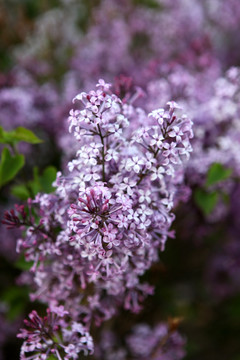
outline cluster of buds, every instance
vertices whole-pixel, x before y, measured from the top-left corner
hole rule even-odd
[[[51,309],[47,308],[47,314],[44,318],[40,317],[36,311],[32,311],[29,315],[29,320],[24,320],[25,326],[26,328],[20,330],[18,337],[21,338],[26,339],[21,349],[20,358],[28,360],[47,360],[50,355],[55,355],[58,360],[63,360],[78,359],[80,351],[86,355],[93,353],[93,343],[92,338],[83,326],[76,322],[67,322],[65,318],[68,314],[68,312],[64,310],[63,306],[55,307],[53,306]],[[27,356],[26,353],[30,353]]]

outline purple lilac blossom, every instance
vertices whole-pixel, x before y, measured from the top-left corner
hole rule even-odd
[[[93,353],[93,341],[91,336],[82,325],[74,321],[70,322],[64,319],[68,314],[68,312],[64,310],[64,306],[52,306],[51,309],[47,309],[47,314],[44,318],[40,317],[36,311],[32,311],[29,315],[29,320],[24,320],[25,328],[20,330],[18,337],[21,338],[26,339],[23,344],[21,349],[20,358],[22,360],[47,360],[50,355],[54,355],[59,360],[75,360],[79,358],[79,353],[83,352],[85,355]]]
[[[104,320],[111,318],[120,306],[137,313],[145,296],[153,293],[153,287],[140,281],[140,277],[159,257],[159,250],[163,250],[168,236],[174,236],[170,228],[174,219],[173,208],[180,199],[178,190],[182,187],[184,165],[192,150],[189,140],[193,137],[192,123],[186,115],[182,115],[176,102],[169,101],[166,109],[161,108],[146,114],[144,110],[122,101],[110,90],[111,85],[99,79],[97,90],[79,94],[74,98],[74,102],[83,104],[81,109],[70,110],[69,128],[80,145],[75,158],[68,163],[69,175],[63,176],[60,172],[55,183],[56,190],[55,194],[38,194],[34,201],[28,200],[28,215],[22,206],[6,213],[4,223],[10,227],[26,227],[26,236],[18,241],[17,250],[25,253],[25,260],[34,262],[31,269],[34,277],[32,300],[38,299],[52,307],[63,304],[71,319],[82,322],[88,330],[92,322],[98,325]],[[22,352],[29,351],[25,342]],[[35,216],[37,210],[40,220],[36,221]]]

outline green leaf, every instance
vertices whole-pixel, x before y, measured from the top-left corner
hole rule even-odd
[[[161,9],[162,7],[162,5],[158,2],[154,0],[134,0],[134,4],[136,5],[145,6],[149,8],[156,9]]]
[[[14,303],[9,310],[7,314],[7,317],[9,321],[14,321],[19,316],[23,313],[25,306],[26,305],[22,302],[17,302],[19,303]]]
[[[196,189],[194,193],[194,199],[198,207],[202,210],[205,215],[209,215],[214,209],[218,201],[219,196],[217,192],[206,192],[205,190],[201,189]]]
[[[20,184],[22,185],[14,185],[11,190],[11,193],[16,197],[23,201],[29,199],[27,198],[31,197],[31,195],[26,185]]]
[[[41,191],[41,186],[40,182],[39,173],[38,167],[34,167],[33,170],[33,180],[32,180],[28,182],[28,186],[31,191],[31,196],[34,197]]]
[[[37,137],[32,131],[23,127],[17,127],[14,132],[14,136],[17,141],[22,141],[33,144],[37,144],[42,142],[42,140]]]
[[[54,191],[55,188],[52,185],[52,184],[56,179],[57,169],[53,166],[48,166],[43,172],[42,176],[40,176],[40,178],[41,190],[46,193],[50,193]]]
[[[16,267],[21,270],[26,271],[30,270],[30,269],[33,265],[33,261],[27,262],[25,259],[24,255],[21,255],[17,261],[15,263],[15,267]]]
[[[7,318],[11,321],[15,320],[23,311],[26,305],[28,298],[28,292],[26,288],[22,288],[14,286],[13,286],[9,288],[2,294],[2,301],[3,301],[8,304],[8,307]]]
[[[221,192],[221,197],[225,205],[229,205],[230,203],[230,195],[224,192]]]
[[[24,166],[25,160],[23,155],[18,155],[12,156],[8,148],[4,148],[1,155],[0,168],[0,187],[8,182],[13,179],[22,167]]]
[[[44,169],[42,175],[39,175],[39,169],[36,167],[34,167],[33,174],[33,180],[29,181],[28,185],[31,189],[33,195],[35,196],[37,193],[42,192],[49,193],[53,192],[55,188],[52,185],[53,181],[55,181],[57,172],[57,169],[53,166],[48,166],[48,167]]]
[[[52,185],[53,181],[55,181],[57,172],[56,168],[52,166],[48,166],[48,167],[44,169],[42,175],[39,175],[39,169],[36,167],[34,167],[33,172],[33,179],[29,181],[25,184],[22,184],[14,185],[11,190],[12,194],[18,198],[22,200],[26,200],[31,197],[34,198],[39,192],[50,193],[54,191],[55,189]]]
[[[1,127],[0,128],[0,143],[9,144],[9,145],[13,145],[21,141],[33,144],[37,144],[42,142],[42,140],[37,137],[32,131],[23,127],[17,127],[17,128],[13,130],[8,132],[6,131]]]
[[[210,168],[208,171],[207,175],[206,186],[211,186],[216,184],[222,181],[227,179],[232,174],[232,170],[230,169],[225,168],[221,163],[214,163]]]
[[[3,127],[0,126],[0,141],[1,143],[4,138],[4,132]]]

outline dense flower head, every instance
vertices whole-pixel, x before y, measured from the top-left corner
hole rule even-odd
[[[47,309],[47,315],[42,319],[34,309],[29,315],[29,320],[24,321],[26,328],[20,330],[18,337],[25,339],[25,340],[21,349],[20,359],[25,360],[31,359],[38,360],[46,360],[51,354],[55,355],[58,360],[65,359],[65,360],[78,359],[80,351],[86,355],[93,352],[93,342],[91,336],[81,324],[76,322],[71,322],[70,324],[63,319],[69,313],[64,310],[63,306],[55,307],[53,305],[52,309]]]
[[[26,214],[23,207],[19,209],[21,216],[11,212],[6,215],[7,226],[27,226],[25,238],[18,240],[18,250],[24,252],[26,260],[34,262],[30,271],[34,274],[34,292],[31,297],[56,306],[64,303],[69,319],[80,321],[88,328],[94,323],[98,325],[115,314],[119,305],[134,312],[138,312],[145,297],[153,292],[153,287],[141,281],[140,277],[159,258],[159,250],[163,250],[168,236],[174,236],[170,228],[174,219],[173,208],[180,199],[178,190],[182,186],[184,165],[191,151],[192,123],[186,115],[181,115],[177,104],[172,101],[168,102],[167,107],[154,110],[148,116],[143,109],[136,107],[132,103],[124,102],[110,90],[110,85],[101,80],[97,85],[97,90],[79,94],[74,98],[74,102],[82,102],[82,108],[70,111],[69,128],[80,144],[75,158],[68,163],[69,174],[65,176],[59,173],[55,182],[56,190],[54,194],[38,194],[34,200],[28,203],[29,208]],[[30,347],[25,343],[22,352],[24,353],[36,347],[34,336]],[[70,350],[70,345],[64,350],[70,352],[65,359],[75,358],[76,348]],[[49,315],[46,321],[53,331]],[[35,319],[36,313],[30,316]],[[49,346],[57,354],[56,349]]]

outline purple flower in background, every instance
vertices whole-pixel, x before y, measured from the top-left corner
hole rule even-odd
[[[114,359],[123,360],[127,359],[162,360],[160,359],[169,360],[175,359],[179,360],[185,357],[185,351],[184,349],[186,341],[171,324],[165,323],[160,323],[152,327],[145,323],[139,323],[132,328],[124,338],[120,338],[116,331],[115,332],[108,330],[103,331],[99,343],[96,344],[96,351],[94,354],[97,359],[103,359],[110,360]]]

